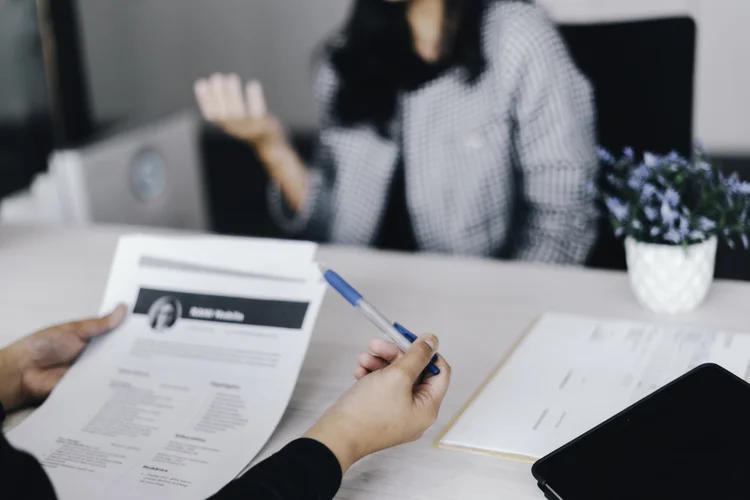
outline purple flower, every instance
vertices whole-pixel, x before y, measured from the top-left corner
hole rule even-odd
[[[676,244],[680,243],[682,241],[682,237],[681,235],[676,229],[672,228],[663,236],[664,240]]]
[[[677,152],[673,150],[669,154],[666,158],[669,161],[677,163],[684,164],[686,163],[686,160],[680,156]]]
[[[690,232],[689,237],[691,240],[702,241],[706,239],[706,238],[705,234],[700,231],[699,231],[693,230],[695,231]]]
[[[635,155],[634,156],[634,152],[633,148],[629,147],[625,147],[623,151],[624,155],[630,159],[633,160]]]
[[[661,231],[662,230],[658,227],[655,226],[651,228],[650,233],[651,237],[655,237],[659,235]]]
[[[696,168],[700,171],[702,171],[708,173],[712,172],[712,166],[708,163],[704,161],[700,161],[696,164]]]
[[[647,152],[645,153],[644,154],[644,162],[647,167],[654,167],[658,166],[660,162],[660,158],[652,153]]]
[[[701,217],[698,221],[698,225],[701,231],[710,232],[716,229],[717,223],[705,217]]]
[[[746,250],[750,249],[750,240],[746,234],[742,234],[741,237],[742,242],[744,247]]]
[[[750,182],[741,181],[735,172],[727,181],[727,187],[728,191],[732,194],[737,194],[746,195],[750,194]]]
[[[679,215],[677,211],[671,207],[667,201],[665,200],[662,204],[660,212],[664,224],[668,225],[672,225],[675,221]]]
[[[651,168],[645,165],[640,165],[632,171],[631,175],[628,181],[628,186],[632,189],[636,190],[641,188],[648,179],[651,174]]]
[[[682,239],[686,238],[690,232],[688,219],[684,217],[680,217],[679,222],[676,228]]]
[[[624,203],[617,198],[611,197],[606,200],[606,205],[611,214],[620,222],[622,222],[628,217],[629,213],[629,208],[628,204]]]
[[[655,208],[652,206],[645,206],[644,209],[644,213],[648,221],[653,222],[656,220],[659,215],[659,211]]]
[[[654,196],[657,192],[657,188],[652,184],[648,183],[643,186],[641,193],[641,198],[644,200],[648,200]]]
[[[613,166],[616,162],[616,160],[609,151],[601,147],[597,147],[597,154],[600,160],[608,165]]]
[[[637,231],[639,231],[643,228],[643,224],[639,220],[635,219],[632,222],[632,228]]]
[[[680,196],[677,191],[670,187],[666,191],[664,195],[664,201],[670,205],[671,207],[676,208],[680,201]]]
[[[622,227],[618,227],[615,231],[615,236],[618,238],[624,235],[625,229]]]
[[[683,168],[691,166],[691,162],[684,158],[675,151],[672,151],[665,159],[670,163],[673,170],[677,170],[677,167],[681,167]]]

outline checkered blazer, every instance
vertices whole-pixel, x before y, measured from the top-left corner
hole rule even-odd
[[[338,128],[329,115],[338,75],[326,61],[318,68],[314,90],[322,111],[322,124],[317,155],[309,170],[308,195],[300,214],[290,213],[277,186],[270,186],[271,213],[280,226],[296,236],[343,244],[372,245],[388,202],[390,184],[400,154],[404,157],[407,201],[419,247],[424,251],[483,256],[506,257],[539,262],[583,264],[595,240],[597,212],[587,186],[594,180],[597,169],[592,92],[587,80],[577,71],[555,26],[539,6],[514,2],[494,2],[482,28],[489,68],[473,86],[465,83],[460,69],[451,70],[419,89],[399,97],[401,141],[385,139],[371,127]]]

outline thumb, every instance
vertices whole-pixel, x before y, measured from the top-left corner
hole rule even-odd
[[[434,335],[423,335],[415,341],[407,352],[402,357],[395,361],[392,365],[400,369],[409,375],[409,376],[415,383],[432,359],[438,348],[438,338]]]
[[[127,305],[121,304],[116,307],[114,311],[108,315],[100,318],[96,318],[72,322],[62,326],[63,330],[67,332],[72,333],[77,336],[82,340],[87,341],[94,337],[98,336],[111,330],[119,326],[127,314]]]

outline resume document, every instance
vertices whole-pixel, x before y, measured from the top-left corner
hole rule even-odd
[[[13,445],[30,452],[41,461],[61,499],[201,499],[209,497],[237,476],[265,445],[285,411],[296,382],[325,289],[313,263],[315,245],[220,238],[183,238],[163,239],[135,236],[123,238],[117,251],[103,306],[108,311],[121,301],[130,305],[131,314],[120,327],[94,342],[42,406],[7,436]]]

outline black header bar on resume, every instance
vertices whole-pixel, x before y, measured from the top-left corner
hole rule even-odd
[[[154,322],[159,315],[172,317],[171,323],[175,323],[177,318],[235,324],[296,329],[301,329],[310,303],[289,301],[231,297],[160,290],[142,288],[139,292],[133,314],[148,315]]]

